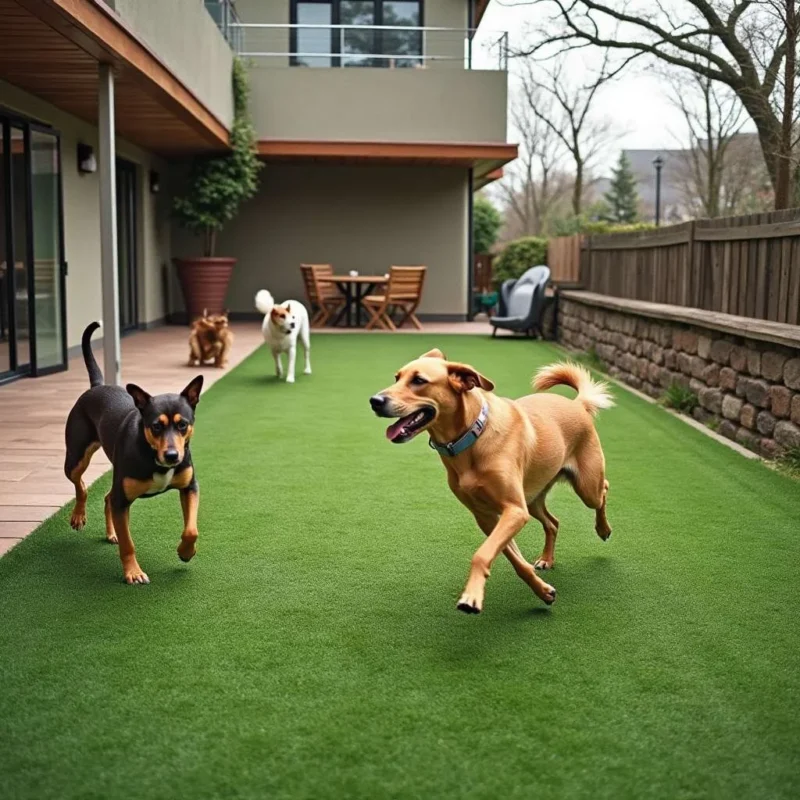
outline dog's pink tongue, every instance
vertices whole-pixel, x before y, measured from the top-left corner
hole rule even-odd
[[[388,428],[386,432],[386,436],[390,441],[394,441],[401,433],[404,424],[408,419],[404,417],[399,420]]]

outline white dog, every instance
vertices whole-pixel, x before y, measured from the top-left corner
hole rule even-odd
[[[255,297],[255,305],[258,311],[265,315],[262,327],[262,333],[273,354],[278,378],[283,378],[281,354],[288,351],[287,383],[295,383],[295,367],[298,336],[302,343],[305,356],[305,374],[311,374],[310,353],[310,328],[308,312],[302,304],[294,300],[289,300],[278,306],[268,290],[260,290]]]

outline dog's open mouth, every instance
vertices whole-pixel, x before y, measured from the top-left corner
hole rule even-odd
[[[426,406],[400,419],[389,427],[386,432],[387,438],[394,443],[404,443],[411,440],[429,424],[435,415],[435,411],[432,407]]]

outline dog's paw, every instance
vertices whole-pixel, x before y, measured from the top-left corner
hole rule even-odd
[[[295,381],[295,380],[294,376],[288,376],[286,379],[286,383],[294,383]]]
[[[85,527],[87,520],[86,513],[81,511],[73,511],[70,520],[70,524],[71,528],[77,531],[81,530]]]
[[[177,553],[181,561],[188,563],[196,554],[196,548],[194,543],[188,543],[181,542],[177,549]]]
[[[537,596],[547,605],[551,605],[555,602],[557,593],[555,587],[543,582],[536,592]]]
[[[141,569],[137,564],[135,567],[125,570],[124,577],[126,584],[131,585],[144,585],[150,583],[150,579]]]
[[[465,592],[459,600],[456,606],[458,610],[468,614],[479,614],[482,609],[482,602],[478,597],[469,593]]]
[[[106,534],[106,541],[111,544],[118,544],[118,538],[116,534],[117,533]]]
[[[552,558],[548,559],[544,557],[541,557],[535,561],[534,565],[534,569],[539,570],[548,570],[553,568],[554,562]]]
[[[607,524],[603,525],[601,524],[596,526],[596,532],[601,540],[606,541],[611,537],[612,531],[611,527]]]
[[[304,374],[308,375],[312,374],[312,371],[310,367],[306,367],[304,370]]]

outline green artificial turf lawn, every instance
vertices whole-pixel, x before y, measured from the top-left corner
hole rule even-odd
[[[102,502],[108,475],[91,488],[87,529],[73,532],[64,509],[0,561],[0,796],[7,798],[490,798],[797,797],[800,768],[800,579],[800,486],[701,435],[663,411],[617,388],[618,407],[602,413],[598,423],[608,462],[611,539],[605,544],[593,533],[593,517],[566,485],[555,488],[548,505],[561,521],[556,568],[547,578],[559,589],[556,605],[546,609],[500,557],[489,580],[483,615],[458,614],[454,606],[482,535],[447,488],[443,467],[423,436],[404,446],[390,445],[368,406],[369,395],[389,384],[396,368],[434,345],[482,370],[509,397],[525,394],[534,368],[562,356],[550,345],[472,337],[315,336],[312,377],[299,374],[295,386],[275,382],[270,354],[263,348],[209,391],[199,406],[193,452],[201,486],[199,554],[188,566],[174,554],[182,525],[177,493],[135,503],[131,521],[140,562],[153,582],[147,587],[125,586],[115,548],[104,543]],[[529,560],[539,553],[544,535],[533,520],[517,539]],[[189,373],[177,372],[175,388],[185,385]]]

